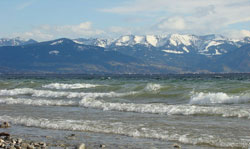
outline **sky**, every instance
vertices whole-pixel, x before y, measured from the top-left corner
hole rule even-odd
[[[250,36],[250,0],[0,0],[0,38],[7,38],[20,37],[26,39],[34,39],[40,41],[44,41],[63,37],[70,38],[115,38],[124,35],[144,35],[148,34],[155,35],[162,35],[175,33],[182,34],[193,34],[197,35],[216,34],[220,34],[232,38],[242,38],[246,36]]]

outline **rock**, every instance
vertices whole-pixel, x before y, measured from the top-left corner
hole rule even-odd
[[[9,128],[10,126],[11,125],[7,122],[2,122],[4,123],[0,124],[0,128]]]
[[[9,149],[15,149],[14,145],[12,145],[10,146],[6,147]]]
[[[17,145],[13,146],[17,149],[22,149],[21,146]]]
[[[39,142],[39,145],[42,147],[46,147],[46,143],[44,142]]]
[[[85,144],[81,143],[83,144],[81,144],[76,148],[79,149],[85,149],[85,147],[86,149]]]
[[[47,140],[48,139],[52,138],[52,136],[46,136]]]
[[[21,146],[21,148],[26,148],[24,149],[28,148],[28,144],[26,143],[22,143]]]
[[[5,141],[1,139],[0,140],[0,148],[4,148],[5,146]]]
[[[11,135],[9,133],[1,132],[0,134],[0,138],[2,136],[6,136],[6,137]]]
[[[99,148],[100,147],[101,148],[105,148],[106,146],[104,144],[100,144]]]
[[[36,148],[32,145],[28,144],[27,147],[27,149],[34,149]]]
[[[39,143],[34,143],[34,147],[40,147]]]
[[[65,147],[65,144],[61,144],[58,146],[62,147]]]
[[[5,148],[6,147],[5,143],[1,143],[3,144],[0,144],[0,148]]]
[[[12,144],[16,144],[16,139],[13,139],[12,137],[11,142]]]
[[[17,144],[21,144],[22,143],[22,139],[20,138],[18,138],[16,142]]]
[[[176,148],[181,149],[181,146],[178,144],[173,144],[173,148]]]

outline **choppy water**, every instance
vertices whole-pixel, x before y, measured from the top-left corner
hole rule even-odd
[[[146,144],[151,143],[150,147],[161,148],[165,148],[170,145],[176,143],[180,144],[185,148],[250,148],[250,74],[229,74],[225,75],[179,75],[157,76],[83,76],[79,75],[73,76],[66,75],[54,76],[31,76],[11,75],[0,76],[0,121],[9,121],[23,133],[27,133],[27,128],[35,131],[36,129],[57,131],[58,133],[66,131],[71,131],[79,133],[90,133],[93,135],[109,135],[126,137],[120,144],[125,145],[131,143],[131,139],[136,138],[134,144],[137,142],[142,142],[140,148],[149,148]],[[114,142],[114,138],[105,137],[105,142]]]

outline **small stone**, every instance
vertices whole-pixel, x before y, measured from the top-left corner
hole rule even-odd
[[[22,149],[21,146],[17,145],[13,146],[17,149]]]
[[[99,148],[100,147],[101,148],[105,148],[106,146],[104,144],[100,144]]]
[[[22,143],[22,139],[20,138],[18,138],[16,142],[17,144],[21,144]]]
[[[10,145],[12,146],[6,147],[9,149],[15,149],[14,145]]]
[[[22,143],[21,146],[21,148],[27,148],[28,146],[28,144],[26,143]]]
[[[83,143],[79,145],[78,148],[79,149],[85,149],[85,147],[86,149],[85,144],[83,144]]]
[[[173,144],[173,147],[176,148],[180,149],[182,147],[178,144]]]
[[[39,142],[39,145],[42,147],[46,147],[46,143],[44,142]]]
[[[0,148],[5,148],[6,146],[3,142],[1,145],[0,143]]]
[[[12,144],[16,144],[16,140],[12,138],[11,141]]]
[[[32,145],[28,144],[27,147],[27,149],[34,149],[36,148]]]
[[[48,139],[52,138],[52,136],[46,136],[47,140]]]
[[[10,126],[11,125],[7,122],[2,122],[4,123],[0,124],[0,128],[9,128]]]
[[[9,136],[11,135],[9,133],[1,132],[0,134],[0,138],[2,136],[6,136],[4,137]]]
[[[39,147],[40,146],[39,143],[34,143],[34,147]]]
[[[5,141],[1,139],[0,140],[0,144],[4,143]]]

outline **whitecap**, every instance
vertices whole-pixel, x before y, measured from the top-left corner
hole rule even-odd
[[[193,93],[193,95],[192,95],[189,103],[192,104],[206,105],[211,104],[232,104],[245,103],[250,102],[250,95],[249,93],[234,95],[229,95],[225,93],[221,92],[215,93],[208,93],[200,92],[198,93]]]
[[[17,89],[12,89],[8,90],[4,89],[5,90],[0,90],[0,96],[10,96],[21,95],[25,95],[27,94],[36,97],[56,98],[62,97],[71,98],[81,98],[86,97],[90,98],[107,97],[119,97],[134,94],[136,94],[136,92],[129,92],[123,93],[109,92],[105,93],[91,92],[86,93],[84,92],[73,92],[57,91],[43,90],[39,90],[28,88],[19,88]]]
[[[148,83],[145,88],[146,91],[151,91],[155,92],[160,90],[162,87],[160,84]]]
[[[35,99],[19,98],[0,98],[0,103],[3,104],[22,104],[26,105],[43,106],[77,106],[79,105],[78,102],[70,100],[69,101],[61,100],[53,100],[39,99]]]
[[[72,120],[56,119],[56,120],[44,118],[37,118],[22,116],[17,116],[15,117],[4,115],[0,117],[0,121],[7,121],[13,124],[26,126],[31,127],[35,127],[49,129],[67,130],[76,131],[87,131],[99,133],[106,133],[113,134],[124,135],[132,137],[138,137],[156,139],[173,141],[177,141],[181,143],[197,145],[202,144],[209,144],[210,146],[232,148],[245,148],[250,147],[247,140],[239,140],[232,138],[221,138],[217,136],[214,136],[206,134],[198,134],[189,135],[187,131],[185,134],[180,134],[177,129],[169,127],[167,128],[150,128],[144,124],[138,125],[129,123],[119,122],[120,123],[114,122],[109,122],[98,120]]]
[[[92,98],[83,98],[79,103],[81,106],[106,110],[112,110],[129,112],[146,113],[158,114],[177,115],[209,115],[213,116],[214,115],[225,117],[231,117],[246,118],[250,119],[250,109],[241,107],[207,107],[203,106],[186,104],[178,105],[169,105],[161,103],[146,104],[124,103],[115,103],[107,102],[103,100],[99,100]]]
[[[41,86],[44,88],[55,89],[64,89],[62,90],[69,89],[74,89],[89,88],[93,88],[101,85],[94,84],[80,83],[72,84],[56,83],[52,83],[50,84],[45,85]]]

